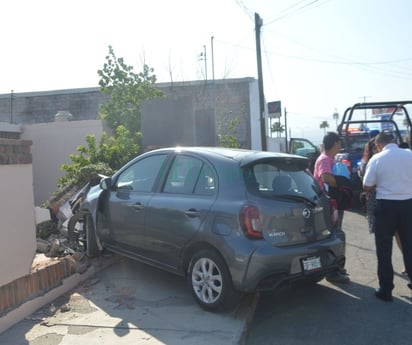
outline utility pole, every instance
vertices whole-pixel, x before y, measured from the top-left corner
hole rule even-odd
[[[366,98],[370,98],[370,96],[364,96],[359,98],[363,99],[363,102],[366,103]],[[367,119],[367,112],[365,108],[364,110],[364,118],[366,122]]]
[[[211,47],[212,63],[212,77],[213,81],[215,80],[214,69],[214,45],[213,47],[214,36],[211,36]]]
[[[200,53],[199,57],[199,61],[204,61],[204,69],[205,77],[205,81],[207,81],[207,62],[206,49],[206,45],[203,45],[203,52]]]
[[[284,110],[284,114],[285,120],[284,118],[285,124],[285,143],[286,153],[290,152],[289,151],[288,147],[288,143],[287,126],[287,111],[285,106]]]
[[[214,144],[217,145],[217,135],[216,131],[217,125],[216,127],[217,122],[216,117],[216,87],[215,83],[214,64],[214,36],[211,36],[211,49],[212,69],[212,88],[213,108],[213,112],[214,132]]]
[[[205,79],[207,82],[207,64],[206,49],[206,45],[202,46],[204,47],[204,63],[205,67],[204,65],[205,71]]]
[[[261,141],[262,151],[267,151],[266,135],[265,112],[263,85],[262,66],[261,55],[260,34],[260,30],[263,24],[263,20],[260,17],[258,13],[255,13],[255,23],[256,45],[257,62],[258,74],[258,86],[259,94],[260,114],[261,136]]]
[[[13,104],[14,94],[14,90],[11,90],[10,101],[10,123],[13,123]]]

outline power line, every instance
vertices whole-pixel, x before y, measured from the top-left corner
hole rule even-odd
[[[378,72],[388,76],[408,80],[412,73],[409,67],[402,68],[401,66],[393,66],[394,64],[412,61],[412,57],[401,58],[394,60],[378,61],[370,62],[349,60],[349,58],[341,57],[339,59],[331,59],[313,58],[309,57],[286,54],[278,52],[270,51],[265,48],[264,53],[267,60],[269,60],[268,55],[274,55],[289,59],[305,61],[323,64],[338,65],[345,65],[359,68],[371,72]],[[226,41],[218,40],[221,44],[251,51],[255,49],[244,45],[231,43]],[[390,64],[391,69],[382,67],[389,67]]]
[[[302,13],[303,11],[318,7],[331,0],[325,0],[322,2],[318,2],[322,0],[312,0],[308,3],[301,6],[295,9],[292,8],[295,7],[305,1],[303,0],[302,0],[292,5],[279,13],[285,12],[286,12],[286,13],[268,21],[265,25],[266,26],[278,21],[296,14]],[[291,11],[287,13],[287,9],[291,9]]]
[[[242,0],[235,0],[235,1],[237,4],[246,15],[252,20],[253,20],[254,14],[253,12],[249,10],[245,4],[244,4]]]

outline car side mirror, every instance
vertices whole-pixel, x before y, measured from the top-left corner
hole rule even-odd
[[[100,182],[100,188],[103,190],[110,190],[112,186],[112,182],[110,177],[105,177],[107,178],[103,178]]]

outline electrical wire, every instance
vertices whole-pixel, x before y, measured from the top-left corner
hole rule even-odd
[[[332,0],[323,0],[325,1],[317,0],[312,0],[308,3],[301,6],[296,9],[292,8],[300,4],[306,1],[302,0],[292,5],[286,9],[281,11],[280,13],[285,12],[286,13],[268,21],[267,23],[264,23],[264,26],[267,26],[273,23],[289,17],[294,15],[299,14],[307,10],[315,8],[320,6]],[[292,10],[288,13],[287,11],[290,9]]]
[[[244,4],[242,0],[235,0],[235,1],[237,4],[241,9],[249,18],[253,20],[254,15],[252,11],[249,10],[245,4]]]

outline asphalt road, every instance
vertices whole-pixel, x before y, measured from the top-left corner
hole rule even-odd
[[[393,264],[395,272],[395,288],[393,292],[394,302],[390,303],[378,300],[374,295],[374,290],[378,285],[376,273],[376,255],[373,235],[369,234],[364,216],[353,212],[345,212],[343,227],[346,233],[347,245],[346,249],[347,259],[346,267],[351,278],[351,283],[347,284],[334,285],[322,280],[319,284],[306,286],[299,286],[275,292],[261,294],[254,318],[249,331],[247,345],[361,345],[375,345],[379,344],[390,345],[412,345],[412,294],[406,285],[408,280],[400,273],[404,267],[401,255],[394,241],[393,250]]]

